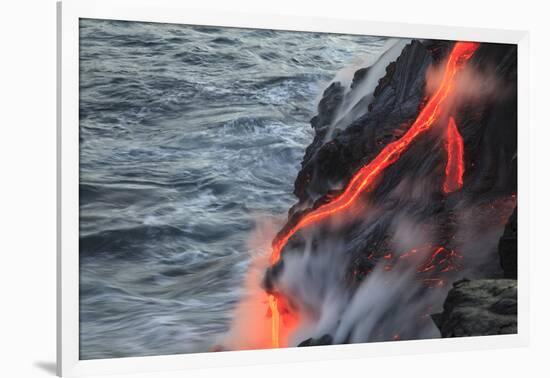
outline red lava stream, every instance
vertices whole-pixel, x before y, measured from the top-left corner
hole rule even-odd
[[[464,162],[464,149],[463,140],[457,128],[454,118],[450,117],[447,128],[446,138],[447,156],[447,163],[445,171],[445,180],[443,186],[443,192],[448,193],[453,192],[463,186]]]

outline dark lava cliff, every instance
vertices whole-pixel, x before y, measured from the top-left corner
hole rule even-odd
[[[456,94],[445,115],[454,117],[464,141],[464,185],[460,190],[446,195],[442,190],[446,160],[444,133],[447,118],[419,138],[398,161],[386,170],[373,191],[361,198],[363,205],[356,215],[337,224],[319,224],[306,233],[298,233],[288,243],[278,264],[267,271],[264,282],[267,289],[283,291],[315,324],[303,338],[305,345],[435,337],[430,314],[442,312],[434,317],[443,337],[515,332],[515,287],[517,251],[516,221],[517,163],[517,50],[513,45],[483,43],[468,63],[468,68],[457,85]],[[305,213],[327,201],[342,190],[358,168],[369,162],[389,143],[401,137],[411,125],[429,97],[431,83],[454,43],[449,41],[413,40],[403,48],[397,60],[386,65],[384,76],[377,78],[370,77],[372,66],[358,69],[349,85],[333,82],[326,89],[311,122],[315,135],[304,156],[293,190],[298,200],[289,211],[287,228],[296,223]],[[323,256],[330,256],[322,269],[311,263],[299,273],[293,263],[307,252],[309,259],[323,260]],[[333,284],[340,285],[338,305],[326,306],[332,289],[318,276],[331,277],[335,271]],[[418,250],[425,251],[424,261],[403,265],[404,257]],[[363,82],[375,79],[379,82],[373,91],[365,91]],[[290,270],[301,277],[289,283]],[[336,314],[327,320],[328,307]],[[440,253],[429,255],[438,248],[446,254]],[[310,280],[309,285],[295,283]]]

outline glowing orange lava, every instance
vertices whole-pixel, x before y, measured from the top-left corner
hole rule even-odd
[[[278,303],[277,299],[274,295],[270,294],[268,296],[268,301],[271,312],[272,322],[271,320],[272,327],[271,331],[272,339],[272,347],[277,348],[279,347],[279,333],[280,317],[278,309]]]
[[[440,272],[446,272],[456,270],[460,270],[463,266],[457,261],[463,258],[463,256],[453,250],[449,250],[442,246],[439,246],[432,252],[430,258],[416,270],[420,273],[428,272],[434,270],[439,266],[441,268]]]
[[[446,193],[450,193],[460,189],[463,185],[464,163],[464,148],[463,139],[457,128],[454,118],[450,116],[447,128],[446,138],[447,158],[447,162],[445,170],[445,180],[443,186],[443,191]]]
[[[303,216],[295,225],[276,237],[272,244],[272,251],[269,262],[274,266],[280,259],[281,252],[290,238],[300,230],[310,225],[323,220],[338,212],[349,208],[359,195],[370,189],[375,180],[383,173],[385,169],[395,163],[417,137],[431,127],[441,114],[444,102],[453,90],[455,76],[478,48],[480,44],[473,42],[457,42],[449,55],[442,80],[438,88],[422,110],[407,132],[399,139],[385,146],[379,154],[369,163],[360,168],[347,185],[343,192],[327,203],[322,205]],[[273,294],[268,294],[268,301],[272,318],[272,347],[279,347],[280,319],[278,304],[278,298]]]

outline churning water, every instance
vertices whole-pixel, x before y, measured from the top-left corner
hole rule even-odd
[[[316,100],[336,73],[382,48],[385,39],[374,37],[96,20],[82,20],[80,27],[80,359],[154,355],[208,351],[220,335],[227,331],[234,307],[242,293],[242,280],[250,259],[246,240],[260,214],[283,214],[293,203],[293,184],[305,148],[313,139],[308,120],[316,113]]]

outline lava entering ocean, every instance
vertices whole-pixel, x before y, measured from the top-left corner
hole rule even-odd
[[[371,189],[375,180],[383,174],[386,168],[394,164],[415,140],[424,132],[430,129],[442,114],[445,101],[453,91],[456,76],[480,45],[474,42],[457,42],[448,57],[443,77],[437,89],[421,111],[406,133],[399,139],[389,144],[369,163],[360,168],[347,185],[341,194],[335,197],[329,202],[324,204],[302,216],[297,223],[291,226],[287,226],[277,235],[272,244],[270,259],[271,267],[280,261],[282,251],[291,237],[301,230],[347,209],[351,206],[360,195]],[[464,168],[461,157],[463,152],[462,140],[452,117],[448,127],[448,149],[449,159],[446,171],[445,192],[456,190],[462,183],[462,175]],[[281,313],[280,302],[281,294],[268,293],[268,301],[271,317],[271,347],[276,348],[281,346],[280,334],[281,330]]]

